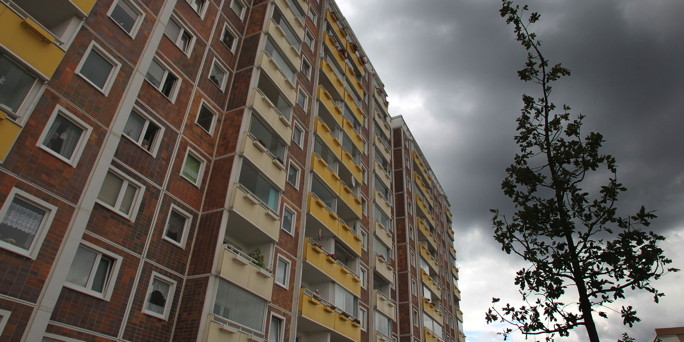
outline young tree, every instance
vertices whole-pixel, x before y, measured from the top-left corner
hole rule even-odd
[[[643,207],[633,215],[619,216],[616,204],[618,196],[627,189],[617,181],[617,162],[612,156],[600,152],[604,136],[595,132],[582,135],[582,115],[571,115],[566,104],[559,111],[550,99],[553,83],[571,72],[559,64],[552,66],[540,50],[541,43],[536,34],[529,31],[529,26],[539,20],[540,14],[506,0],[502,0],[501,16],[513,27],[517,40],[528,52],[525,67],[517,72],[521,80],[538,84],[539,97],[523,95],[524,106],[517,120],[517,134],[514,139],[520,148],[502,183],[502,191],[512,200],[516,211],[509,219],[497,210],[492,210],[494,236],[505,252],[517,254],[531,264],[516,273],[515,282],[526,305],[516,307],[509,304],[498,308],[496,303],[486,314],[487,322],[506,322],[511,326],[502,332],[505,337],[516,329],[526,335],[546,334],[547,342],[556,335],[568,336],[570,329],[585,325],[590,341],[599,341],[593,310],[601,317],[608,317],[602,308],[620,298],[625,298],[626,290],[644,290],[652,293],[655,302],[664,295],[652,286],[652,281],[675,269],[665,267],[671,263],[657,243],[665,237],[654,233],[642,231],[641,227],[649,226],[655,215]],[[640,320],[634,307],[623,306],[620,313],[624,324],[631,326]],[[602,179],[605,183],[599,187],[595,186]],[[573,302],[564,302],[572,296]]]

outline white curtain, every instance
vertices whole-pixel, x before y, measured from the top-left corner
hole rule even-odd
[[[45,211],[20,199],[15,198],[8,209],[6,214],[2,222],[2,224],[31,235],[35,235],[41,224],[46,213]]]

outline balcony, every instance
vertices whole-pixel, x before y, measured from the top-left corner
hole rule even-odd
[[[428,178],[429,180],[429,175],[426,168],[418,154],[414,151],[413,156],[414,162],[420,172],[422,177],[427,180]]]
[[[328,113],[330,113],[332,118],[337,122],[337,124],[341,126],[344,120],[344,117],[341,108],[335,105],[334,100],[330,93],[323,88],[323,86],[319,85],[317,93],[319,101],[322,103]],[[324,60],[321,62],[325,62]]]
[[[287,100],[291,103],[295,103],[297,94],[295,85],[286,76],[280,69],[277,63],[266,52],[262,52],[259,58],[259,68],[267,73],[271,79]]]
[[[394,283],[394,272],[393,268],[385,258],[378,254],[376,254],[376,261],[375,268],[379,275],[380,275],[387,281],[392,284]]]
[[[443,340],[429,330],[428,328],[424,327],[423,326],[424,334],[424,341],[427,342],[443,342]]]
[[[345,91],[344,87],[344,83],[339,76],[335,70],[335,67],[329,62],[325,59],[321,59],[321,69],[328,79],[329,79],[335,90],[341,97]]]
[[[393,235],[389,229],[376,220],[375,221],[375,234],[381,242],[387,246],[394,246]]]
[[[453,274],[456,278],[457,280],[459,277],[459,269],[454,265],[451,266]]]
[[[463,319],[463,312],[459,309],[457,308],[455,311],[455,315],[458,320],[462,325]]]
[[[254,240],[266,241],[264,240],[278,241],[280,228],[280,219],[278,215],[264,204],[254,195],[250,193],[240,185],[236,183],[229,205],[229,209],[240,216],[238,217],[231,215],[229,227],[239,227],[245,235],[249,235]]]
[[[271,300],[273,284],[273,276],[270,271],[255,264],[254,260],[246,254],[224,244],[224,248],[221,255],[220,268],[220,276],[244,288],[269,301]]]
[[[375,301],[376,309],[392,320],[396,322],[396,306],[393,300],[392,300],[379,291],[375,290]]]
[[[420,255],[422,256],[424,260],[425,260],[435,273],[438,273],[440,268],[439,269],[438,265],[433,257],[428,250],[423,244],[419,244]]]
[[[360,98],[363,98],[365,95],[365,91],[363,90],[363,86],[359,80],[356,77],[351,67],[347,66],[345,74],[347,78],[347,81]]]
[[[310,264],[329,277],[334,282],[344,287],[357,297],[360,296],[361,286],[359,278],[351,272],[348,268],[337,261],[334,256],[330,254],[318,245],[313,243],[311,239],[307,239],[304,254],[304,259]]]
[[[342,164],[350,171],[357,181],[361,181],[363,178],[363,170],[361,166],[355,162],[353,156],[349,153],[343,150],[342,149],[341,156]]]
[[[205,332],[205,337],[204,342],[264,342],[265,340],[260,336],[255,335],[246,330],[242,330],[230,325],[221,318],[211,314],[208,318],[208,323]]]
[[[345,93],[345,102],[348,107],[349,107],[359,123],[361,123],[365,122],[364,119],[365,115],[363,111],[356,103],[354,98],[351,94],[347,93]]]
[[[264,144],[259,141],[252,135],[246,132],[243,141],[242,146],[239,153],[248,159],[276,185],[279,189],[284,189],[286,180],[286,174],[285,167],[282,161],[272,155]]]
[[[300,327],[302,331],[320,331],[320,326],[335,332],[329,341],[337,341],[341,340],[336,336],[340,336],[353,341],[360,341],[361,335],[360,324],[354,322],[351,318],[339,311],[328,303],[319,298],[315,298],[315,295],[305,289],[301,289],[299,306],[301,315],[309,321],[315,323],[319,327],[313,326],[307,321],[301,322]]]
[[[16,138],[19,134],[21,130],[21,127],[11,120],[7,118],[8,115],[0,108],[0,161],[3,161],[6,156],[14,143]]]
[[[332,189],[334,193],[338,195],[341,200],[355,213],[358,218],[360,218],[362,214],[361,200],[353,194],[352,190],[349,187],[342,183],[338,175],[328,168],[328,166],[326,162],[315,154],[312,154],[312,167],[314,172]]]
[[[327,34],[325,34],[324,41],[325,44],[328,48],[336,62],[341,66],[346,66],[345,59],[344,55],[339,51],[336,45],[337,45],[334,38]]]
[[[346,39],[346,35],[340,26],[338,22],[338,19],[335,14],[333,14],[330,10],[326,10],[326,18],[332,29],[340,40],[344,40]]]
[[[422,283],[430,289],[437,297],[441,297],[441,289],[437,283],[422,269],[420,270]]]
[[[343,150],[341,142],[333,134],[332,129],[318,118],[315,118],[315,130],[318,135],[325,143],[330,150],[341,160],[343,165],[347,168],[356,179],[359,182],[363,176],[363,168],[355,162],[353,157],[347,152]],[[355,202],[358,200],[358,210],[354,209],[360,217],[361,213],[361,202],[356,198]]]
[[[360,151],[364,151],[364,141],[360,134],[354,129],[354,125],[349,121],[345,119],[344,118],[343,128],[344,132],[349,136],[354,144]]]
[[[423,309],[426,314],[427,314],[441,325],[443,325],[443,318],[444,320],[443,313],[439,312],[438,308],[435,304],[430,302],[427,298],[423,298]]]
[[[457,259],[457,252],[452,244],[449,245],[449,249],[451,256],[455,259]],[[449,227],[447,230],[448,231],[452,231]]]
[[[293,4],[291,4],[285,0],[274,0],[275,4],[280,8],[287,21],[289,22],[291,27],[295,30],[295,34],[301,39],[303,36],[305,31],[304,22],[303,23],[304,18],[301,19],[296,15],[297,9],[293,8]],[[293,0],[302,8],[304,14],[308,12],[308,6],[306,2],[298,0]]]
[[[446,231],[450,238],[452,243],[455,239],[454,233],[453,229],[450,224],[447,227]],[[454,257],[456,257],[456,252],[454,249]]]
[[[376,122],[376,126],[378,126],[381,131],[385,134],[385,136],[389,137],[391,136],[390,127],[388,123],[385,120],[381,112],[376,110],[375,112],[374,110],[374,117]],[[381,145],[385,145],[383,144],[381,143]]]
[[[252,99],[249,105],[252,109],[256,110],[260,115],[273,129],[283,140],[287,142],[291,141],[292,134],[292,130],[289,119],[279,112],[270,100],[265,96],[261,90],[255,88],[252,92]]]
[[[384,198],[380,192],[376,191],[375,192],[375,199],[376,203],[387,216],[392,217],[394,216],[393,213],[391,204]]]
[[[389,147],[385,144],[379,136],[380,135],[375,135],[375,143],[378,149],[386,160],[392,160],[391,157],[391,151]]]
[[[428,242],[434,249],[437,249],[438,247],[437,243],[433,235],[430,231],[428,227],[424,222],[422,219],[417,219],[417,224],[419,229],[420,235],[423,239],[420,239],[421,241],[424,240]]]
[[[391,185],[391,180],[390,175],[386,169],[382,167],[382,165],[378,162],[377,158],[374,163],[375,163],[375,172],[378,176],[378,177],[388,189],[391,189],[392,183]]]
[[[294,66],[301,66],[300,52],[298,47],[292,46],[288,40],[286,34],[283,30],[273,19],[269,19],[265,30],[274,40],[290,61]]]
[[[386,95],[383,89],[381,88],[375,88],[377,89],[373,92],[374,96],[378,103],[382,105],[382,108],[386,114],[388,111],[388,103],[386,99]]]
[[[348,225],[341,221],[335,213],[329,210],[323,202],[311,193],[309,194],[308,209],[310,214],[317,219],[319,223],[332,233],[357,255],[361,255],[362,249],[362,244],[361,239]]]
[[[431,212],[430,211],[427,206],[422,199],[417,193],[415,196],[416,204],[417,202],[417,207],[423,212],[424,216],[430,224],[433,228],[436,224]]]
[[[425,198],[430,205],[434,205],[434,203],[431,196],[427,186],[424,183],[421,178],[418,174],[414,172],[414,179],[418,188],[419,188]]]
[[[460,300],[461,300],[461,292],[460,290],[456,285],[453,292],[456,297]]]

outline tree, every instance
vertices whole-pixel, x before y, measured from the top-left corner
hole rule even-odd
[[[540,19],[540,14],[506,0],[502,0],[501,16],[512,26],[517,40],[527,51],[526,64],[518,73],[520,80],[537,84],[540,93],[538,97],[523,95],[523,107],[517,121],[517,134],[514,139],[520,148],[502,183],[503,193],[513,201],[515,211],[510,219],[497,210],[492,209],[494,236],[506,253],[519,255],[530,264],[516,273],[515,281],[525,305],[517,307],[507,304],[497,309],[499,298],[493,298],[493,305],[486,314],[487,323],[504,322],[510,326],[501,333],[505,336],[516,330],[526,335],[545,334],[548,342],[556,335],[568,336],[571,329],[584,325],[591,342],[599,340],[593,313],[607,319],[607,313],[601,309],[625,296],[627,290],[644,290],[652,293],[655,302],[664,295],[652,286],[652,281],[677,269],[665,267],[671,263],[657,243],[665,238],[655,233],[643,231],[656,216],[642,206],[634,215],[618,216],[617,199],[626,189],[617,179],[617,165],[613,157],[600,151],[604,140],[601,134],[594,132],[582,135],[583,115],[570,115],[570,106],[564,105],[559,110],[551,100],[552,84],[571,72],[560,64],[551,65],[540,50],[541,42],[528,28]],[[631,326],[640,320],[633,306],[623,306],[620,313],[624,324]]]

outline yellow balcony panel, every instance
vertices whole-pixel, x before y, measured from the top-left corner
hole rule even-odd
[[[261,203],[257,197],[244,189],[238,184],[236,184],[230,204],[230,208],[274,241],[278,241],[280,226],[280,219],[278,214],[267,208],[265,204]]]
[[[273,19],[269,19],[267,25],[266,30],[285,54],[292,64],[292,65],[297,66],[301,66],[300,52],[297,48],[291,45],[287,39],[285,33]]]
[[[0,161],[3,161],[16,140],[21,131],[21,127],[11,120],[8,119],[6,113],[0,109]]]
[[[14,54],[37,71],[45,78],[51,78],[62,59],[65,53],[58,45],[59,42],[55,36],[46,29],[29,17],[23,18],[11,9],[4,3],[0,3],[0,41],[0,45]]]
[[[330,81],[330,82],[334,87],[336,92],[341,96],[344,94],[344,84],[335,71],[334,67],[325,59],[321,59],[321,69],[326,76]]]
[[[396,321],[396,306],[393,300],[392,300],[380,292],[376,290],[375,293],[375,301],[376,309],[394,321]]]
[[[336,45],[334,38],[327,34],[326,34],[324,38],[324,42],[330,51],[331,51],[334,58],[338,64],[338,65],[342,66],[346,66],[345,59],[344,55],[339,51]]]
[[[227,247],[222,251],[220,266],[220,276],[269,301],[271,300],[273,284],[273,277],[272,273],[253,264],[248,256],[232,250]]]
[[[342,286],[356,296],[360,296],[361,288],[360,279],[349,271],[347,268],[339,264],[333,256],[327,254],[321,247],[314,244],[309,240],[307,240],[305,250],[305,260],[310,264],[327,275],[329,277],[336,283]]]
[[[365,75],[365,70],[364,66],[365,64],[359,56],[357,55],[356,50],[354,47],[354,43],[348,42],[347,45],[347,50],[349,54],[351,60],[352,60],[356,67],[361,73],[361,75]]]
[[[430,203],[428,204],[434,205],[433,199],[432,199],[429,191],[428,188],[417,173],[414,172],[414,179],[418,187],[425,197],[425,199]]]
[[[365,114],[364,113],[362,109],[358,106],[356,104],[352,95],[348,93],[345,93],[345,102],[359,122],[361,123],[365,122],[364,119]]]
[[[363,170],[361,166],[355,162],[351,154],[341,149],[341,154],[342,164],[350,171],[357,181],[361,182],[363,175]]]
[[[382,140],[379,135],[375,135],[374,139],[375,143],[378,148],[378,149],[386,160],[392,160],[391,157],[391,152],[389,148]]]
[[[435,320],[441,325],[443,325],[443,321],[444,317],[442,313],[440,312],[435,304],[430,302],[427,298],[423,298],[423,309],[425,313],[426,313]]]
[[[264,145],[253,137],[250,133],[245,133],[246,137],[243,141],[240,153],[253,163],[261,171],[277,186],[281,189],[284,189],[286,180],[286,174],[285,167],[282,161],[272,156]]]
[[[362,215],[362,203],[360,199],[356,196],[350,188],[343,184],[342,183],[340,190],[338,194],[347,206],[349,206],[356,215],[359,219]]]
[[[427,342],[443,342],[443,340],[439,337],[430,331],[428,328],[424,327],[423,326],[424,334],[424,341]]]
[[[393,213],[391,204],[377,191],[374,192],[376,192],[375,197],[376,204],[380,207],[387,216],[392,217],[394,216]]]
[[[260,90],[255,88],[252,92],[253,96],[250,105],[251,108],[257,111],[260,115],[283,140],[287,142],[291,141],[292,131],[289,119],[280,114],[280,113],[268,99]]]
[[[420,244],[419,247],[420,253],[423,258],[433,270],[436,273],[438,273],[440,269],[439,269],[438,265],[428,250],[424,245]]]
[[[345,74],[348,82],[350,85],[360,98],[363,98],[365,95],[365,91],[363,90],[363,86],[359,80],[357,79],[355,74],[352,68],[348,66],[347,66]]]
[[[345,33],[340,26],[339,23],[337,16],[330,11],[331,10],[326,10],[326,18],[332,29],[340,40],[344,41],[346,39],[346,35]]]
[[[376,124],[380,129],[387,137],[391,137],[389,124],[385,121],[383,115],[380,111],[376,110],[374,112],[374,116],[376,123]]]
[[[422,269],[420,270],[422,283],[430,289],[437,297],[441,297],[441,289],[435,281]]]
[[[387,171],[382,166],[378,161],[376,158],[375,165],[375,173],[380,177],[378,177],[388,189],[391,189],[392,185],[390,176]]]
[[[360,325],[354,322],[349,318],[338,312],[335,322],[335,331],[340,334],[354,341],[360,341],[361,333]]]
[[[459,279],[459,270],[457,266],[453,265],[451,266],[453,275],[457,278],[455,279]]]
[[[287,99],[291,103],[296,103],[296,88],[292,81],[288,79],[274,60],[265,51],[261,54],[259,68],[265,71],[273,81],[281,92]]]
[[[415,152],[413,154],[413,158],[415,163],[425,179],[429,179],[429,175],[425,166],[421,160],[420,156]]]
[[[340,126],[342,125],[344,118],[341,108],[335,105],[333,98],[330,93],[323,88],[320,84],[318,87],[318,91],[317,95],[320,100],[324,105],[326,109]]]
[[[342,186],[343,186],[338,175],[328,168],[328,166],[326,162],[316,154],[313,154],[312,159],[312,167],[315,173],[336,193],[340,193]]]
[[[329,211],[323,201],[322,201],[314,196],[313,193],[309,193],[308,210],[314,218],[315,217],[322,224],[332,232],[336,234],[341,224],[336,214]]]
[[[388,260],[386,260],[382,257],[380,255],[376,255],[376,262],[375,267],[377,272],[384,278],[391,283],[394,283],[394,271],[391,265],[388,264]]]
[[[253,334],[251,334],[246,331],[237,329],[238,328],[232,326],[227,323],[223,323],[224,319],[213,315],[208,316],[208,322],[205,333],[205,342],[262,342],[266,340]]]
[[[364,141],[360,134],[355,131],[354,129],[354,125],[349,121],[345,119],[344,120],[344,131],[351,139],[354,144],[360,151],[364,151]]]
[[[362,251],[362,242],[360,237],[354,232],[353,232],[352,228],[342,222],[339,227],[338,235],[341,240],[347,244],[357,255],[361,255]]]
[[[450,244],[449,246],[449,250],[454,259],[457,259],[457,253],[453,245]],[[450,229],[447,230],[450,231]]]
[[[391,246],[390,247],[394,246],[393,236],[391,232],[389,230],[376,220],[375,223],[375,234],[381,242],[387,246]]]
[[[323,122],[319,118],[315,118],[315,131],[328,147],[335,155],[340,156],[342,152],[342,145],[340,141],[335,137],[333,135],[331,128],[329,127]]]
[[[324,327],[326,327],[331,330],[334,330],[336,316],[336,312],[320,301],[307,293],[306,293],[305,289],[300,289],[300,300],[299,307],[302,315],[310,320],[315,322]]]
[[[437,249],[438,247],[437,243],[433,235],[430,231],[426,224],[420,219],[417,220],[419,230],[423,236],[424,236],[426,241],[428,241],[434,249]]]
[[[295,14],[296,9],[292,8],[285,0],[275,0],[276,5],[278,6],[286,19],[294,30],[296,35],[302,40],[304,35],[305,29],[304,24]],[[302,8],[304,12],[302,13],[307,13],[308,5],[304,4],[298,0],[293,0],[298,2]]]
[[[422,199],[417,193],[415,197],[416,202],[418,207],[423,213],[429,222],[433,227],[436,225],[433,217],[427,206]]]
[[[96,2],[96,0],[71,0],[72,3],[82,12],[87,16],[90,12],[94,6]]]

